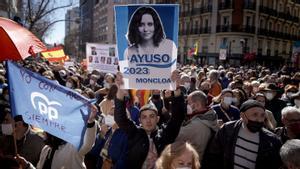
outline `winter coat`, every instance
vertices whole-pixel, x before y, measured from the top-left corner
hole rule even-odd
[[[119,99],[115,99],[115,111],[114,116],[115,120],[119,127],[127,133],[128,137],[128,150],[126,158],[126,168],[131,169],[141,169],[146,158],[148,153],[149,147],[149,140],[148,136],[146,132],[143,128],[136,126],[133,121],[127,118],[125,107],[125,102]],[[173,98],[172,103],[172,116],[170,120],[165,124],[164,124],[150,134],[150,138],[152,138],[156,148],[158,155],[162,152],[166,145],[173,143],[179,132],[182,122],[184,118],[184,105],[185,105],[183,96]]]
[[[206,148],[208,142],[213,134],[212,131],[218,131],[217,116],[213,109],[210,109],[210,110],[203,114],[199,114],[195,116],[185,123],[181,128],[177,138],[176,137],[176,141],[187,141],[193,145],[197,152],[198,152],[200,161],[201,161],[203,155]]]
[[[237,120],[239,121],[234,121],[226,123],[223,126],[216,134],[211,144],[208,148],[207,154],[204,157],[202,165],[202,169],[234,169],[234,156],[235,146],[240,128],[242,125],[242,120]],[[278,169],[281,165],[281,159],[279,155],[279,151],[281,146],[281,142],[277,136],[266,129],[262,128],[259,133],[259,145],[256,162],[256,169]]]
[[[51,168],[54,169],[62,169],[60,168],[69,169],[86,169],[86,167],[84,163],[84,158],[87,153],[91,150],[93,145],[95,141],[97,125],[96,123],[92,128],[87,128],[85,134],[83,144],[80,149],[79,152],[72,144],[68,143],[64,144],[58,147],[58,148],[54,154],[52,161]],[[40,159],[37,165],[36,169],[42,169],[46,159],[47,155],[50,153],[51,149],[47,144],[42,150],[40,157]]]

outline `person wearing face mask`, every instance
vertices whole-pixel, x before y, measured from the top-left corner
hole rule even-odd
[[[66,81],[66,87],[70,88],[71,89],[75,89],[79,88],[79,79],[75,76],[69,76]]]
[[[228,169],[237,168],[260,169],[278,169],[281,165],[281,160],[278,152],[279,152],[281,146],[281,142],[278,137],[267,129],[263,128],[265,116],[265,109],[262,104],[254,100],[248,100],[243,103],[240,110],[241,112],[241,119],[236,121],[225,123],[216,134],[209,147],[204,160],[202,169]]]
[[[15,126],[16,139],[18,154],[23,157],[35,166],[38,163],[41,151],[44,146],[44,142],[43,138],[33,131],[31,127],[26,123],[24,121],[21,115],[14,116]]]
[[[166,147],[159,158],[156,163],[156,169],[198,169],[200,168],[199,157],[196,150],[193,147],[190,143],[186,142],[174,142]]]
[[[221,101],[219,104],[215,105],[212,106],[212,109],[216,112],[218,116],[218,120],[222,120],[222,123],[226,123],[226,122],[234,120],[238,120],[240,117],[240,113],[239,109],[232,105],[232,104],[234,100],[233,93],[231,89],[224,89],[218,97],[222,100]]]
[[[2,154],[8,156],[13,156],[15,153],[14,143],[13,140],[14,122],[13,117],[12,119],[11,113],[9,108],[5,108],[0,114],[0,122],[1,126],[0,131],[0,155]]]
[[[92,74],[90,77],[89,84],[85,87],[92,89],[94,92],[102,88],[101,87],[98,83],[97,84],[98,79],[97,75]]]
[[[288,140],[293,139],[300,139],[300,109],[294,108],[296,107],[292,107],[288,106],[290,107],[285,107],[282,111],[282,121],[284,125],[283,127],[279,127],[275,129],[275,133],[281,138],[282,143],[284,143]]]
[[[187,74],[183,73],[182,74],[180,78],[180,90],[185,94],[183,95],[188,95],[190,91],[189,92],[191,85],[191,80],[189,76]]]
[[[278,127],[283,126],[281,119],[281,111],[285,106],[286,108],[286,103],[278,97],[280,92],[279,88],[274,84],[272,83],[268,84],[267,84],[266,88],[263,91],[267,99],[266,103],[265,108],[271,111],[272,112],[277,123],[277,125]]]
[[[200,163],[201,163],[202,157],[205,151],[207,145],[211,137],[218,129],[217,119],[217,115],[215,111],[214,110],[207,107],[207,96],[201,91],[195,91],[188,95],[187,100],[187,120],[184,122],[176,139],[176,141],[187,141],[191,143],[195,148],[199,156]]]
[[[292,96],[298,92],[298,87],[293,85],[287,85],[286,87],[285,85],[284,91],[285,91],[281,98],[281,100],[283,100],[286,104],[288,106],[294,106],[294,102],[292,100]]]

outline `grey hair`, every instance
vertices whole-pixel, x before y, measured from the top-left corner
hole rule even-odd
[[[198,91],[200,90],[196,91],[195,91],[189,94],[189,97],[191,97],[191,100],[194,102],[199,102],[203,105],[205,106],[207,103],[207,98],[206,94],[202,91]]]
[[[300,109],[295,108],[297,107],[288,106],[284,108],[283,108],[281,112],[282,113],[282,117],[286,116],[287,114],[294,113],[300,114]]]
[[[300,167],[300,140],[296,139],[291,139],[293,140],[289,140],[281,147],[280,151],[280,155],[283,162],[287,167],[289,163],[295,167]]]

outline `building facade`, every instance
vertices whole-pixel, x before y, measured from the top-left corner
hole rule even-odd
[[[244,62],[244,58],[250,54],[257,56],[255,62],[265,65],[281,66],[283,64],[291,64],[292,48],[294,41],[300,40],[300,28],[299,24],[300,12],[300,1],[298,0],[208,0],[185,0],[180,2],[180,17],[179,55],[181,62],[185,62],[188,58],[187,51],[195,45],[193,44],[198,44],[198,52],[193,58],[203,64],[225,64],[238,65]],[[219,54],[221,49],[226,50],[226,60],[219,60]]]
[[[79,54],[79,27],[79,19],[80,21],[79,14],[80,11],[78,6],[67,11],[66,15],[65,16],[65,34],[64,45],[65,53],[72,57],[72,58],[76,58]]]

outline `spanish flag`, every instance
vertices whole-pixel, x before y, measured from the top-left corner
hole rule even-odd
[[[139,90],[131,89],[130,92],[131,99],[133,102],[138,101],[140,105],[140,107],[141,107],[146,104],[148,103],[149,98],[151,94],[150,90]]]
[[[55,47],[46,51],[42,52],[41,53],[44,58],[51,62],[57,62],[64,63],[64,61],[68,60],[69,57],[65,55],[64,51],[62,46],[57,46],[59,47]]]
[[[198,43],[197,41],[194,45],[194,55],[197,55],[198,51]]]

